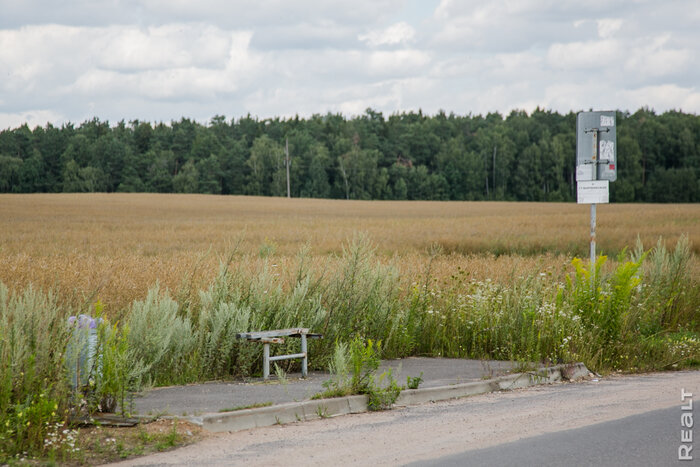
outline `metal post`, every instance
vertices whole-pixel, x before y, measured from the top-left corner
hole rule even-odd
[[[595,232],[596,226],[596,203],[591,204],[590,217],[591,226],[590,249],[590,257],[591,279],[593,285],[595,282],[595,272],[596,250],[596,236]],[[597,181],[599,147],[598,142],[599,138],[598,136],[599,132],[596,128],[593,133],[593,174],[592,179]]]
[[[301,333],[301,353],[304,354],[302,361],[302,377],[305,378],[307,377],[308,369],[307,360],[308,362],[307,342],[307,338],[306,334]]]
[[[595,233],[596,225],[596,204],[592,203],[590,211],[590,223],[591,227],[590,238],[590,254],[591,272],[592,277],[595,272],[596,250],[596,231]]]
[[[268,380],[269,379],[270,371],[270,347],[269,343],[264,343],[264,361],[263,374],[264,380]]]
[[[493,162],[492,166],[493,170],[492,169],[493,174],[493,178],[492,189],[494,193],[494,198],[495,200],[496,184],[496,157],[497,147],[498,146],[494,145],[493,158]]]
[[[285,146],[285,159],[286,171],[287,193],[287,198],[291,198],[290,185],[290,163],[288,145],[288,139],[286,139]]]

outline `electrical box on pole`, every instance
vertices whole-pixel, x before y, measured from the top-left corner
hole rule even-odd
[[[616,116],[614,111],[595,111],[593,112],[580,112],[577,116],[577,128],[576,181],[607,180],[613,183],[617,178]]]
[[[616,113],[611,111],[578,112],[576,123],[576,133],[577,137],[576,156],[577,203],[591,205],[590,258],[592,272],[594,267],[596,255],[595,251],[596,243],[596,204],[609,202],[609,183],[614,182],[617,177]]]

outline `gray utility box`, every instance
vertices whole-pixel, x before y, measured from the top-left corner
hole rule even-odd
[[[94,372],[98,370],[101,362],[98,353],[98,341],[97,328],[103,322],[102,318],[93,318],[89,316],[80,314],[82,315],[69,317],[67,324],[71,333],[66,350],[66,362],[70,384],[72,389],[76,390],[89,384],[89,378],[94,376]]]
[[[591,112],[580,112],[577,116],[577,122],[576,181],[582,181],[601,180],[616,181],[617,175],[616,111],[593,111]]]

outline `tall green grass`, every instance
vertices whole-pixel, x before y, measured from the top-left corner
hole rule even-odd
[[[366,339],[382,342],[382,359],[415,355],[467,358],[489,358],[551,363],[581,360],[594,371],[642,371],[700,365],[700,279],[689,275],[687,266],[693,254],[684,236],[671,252],[660,242],[648,251],[639,243],[631,254],[623,253],[614,262],[601,255],[592,269],[580,259],[573,259],[567,281],[559,283],[543,271],[513,276],[508,284],[472,280],[459,268],[449,280],[438,283],[431,275],[430,259],[420,280],[407,284],[392,265],[381,262],[367,236],[356,235],[342,248],[340,267],[311,266],[307,248],[300,251],[294,269],[282,271],[271,255],[260,262],[223,258],[218,275],[206,290],[166,290],[155,284],[143,300],[134,301],[117,322],[104,322],[97,330],[98,343],[86,383],[72,391],[67,368],[76,364],[65,352],[77,339],[65,322],[71,311],[59,308],[55,296],[30,288],[13,295],[0,283],[0,460],[26,455],[74,456],[68,428],[71,417],[101,410],[129,410],[129,394],[145,386],[176,384],[261,374],[262,346],[234,339],[238,332],[305,326],[323,334],[325,339],[309,341],[310,365],[326,369],[340,344]],[[299,343],[292,339],[273,348],[276,353],[297,353]],[[299,362],[289,361],[283,371],[297,370]],[[442,252],[433,249],[431,259]]]
[[[30,286],[21,294],[11,294],[5,286],[0,284],[0,461],[16,455],[19,459],[25,453],[46,453],[61,447],[45,445],[45,441],[51,433],[56,432],[66,419],[70,400],[64,365],[65,357],[64,353],[69,339],[69,332],[66,325],[67,314],[56,305],[56,296],[42,293]]]

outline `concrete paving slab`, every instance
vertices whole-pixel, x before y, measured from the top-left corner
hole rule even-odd
[[[189,420],[201,425],[205,429],[213,432],[236,431],[265,426],[364,412],[368,410],[368,395],[355,395],[354,396],[286,403],[262,408],[255,408],[223,413],[209,413]],[[402,391],[395,405],[402,406],[463,397],[497,391],[514,389],[560,381],[573,377],[577,378],[588,375],[588,371],[582,363],[573,365],[562,365],[521,373],[515,373],[494,378],[446,386],[431,387]]]
[[[183,416],[198,416],[208,413],[217,413],[223,410],[257,404],[271,403],[275,405],[291,402],[299,402],[309,400],[313,395],[324,391],[323,382],[331,378],[327,372],[309,372],[308,378],[302,380],[299,374],[288,374],[286,385],[274,378],[266,382],[260,378],[243,381],[213,382],[180,386],[156,388],[136,396],[130,409],[134,414],[146,416],[162,415]],[[504,361],[412,357],[403,359],[383,361],[378,373],[391,369],[394,377],[399,385],[405,385],[407,376],[416,377],[422,375],[423,381],[419,387],[426,388],[454,385],[472,381],[477,381],[507,374],[518,367],[515,363]]]

